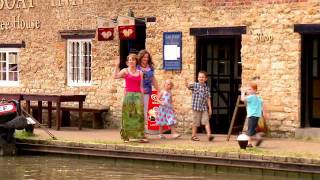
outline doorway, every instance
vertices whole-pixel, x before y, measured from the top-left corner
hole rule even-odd
[[[145,49],[146,33],[146,26],[145,22],[140,20],[136,20],[136,26],[135,24],[136,32],[136,39],[132,40],[120,40],[120,69],[126,68],[127,67],[126,63],[126,59],[129,54],[129,53],[133,53],[137,54],[139,51]]]
[[[218,35],[213,35],[209,36],[197,36],[197,60],[196,69],[197,73],[201,70],[205,70],[208,74],[208,79],[207,84],[210,89],[213,114],[210,119],[211,129],[213,133],[226,134],[228,131],[238,95],[240,95],[239,89],[241,85],[241,75],[242,69],[240,52],[241,48],[241,35],[230,35],[226,36]],[[238,128],[241,132],[242,126]],[[238,119],[244,119],[243,117]]]
[[[320,71],[319,73],[320,65],[320,35],[316,34],[312,35],[302,35],[302,50],[301,73],[301,127],[320,127]]]

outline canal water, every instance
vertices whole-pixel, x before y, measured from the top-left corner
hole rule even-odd
[[[250,169],[246,170],[237,168],[233,168],[233,169],[214,166],[206,166],[185,164],[175,163],[169,163],[135,160],[112,159],[100,158],[78,157],[54,156],[17,156],[13,157],[0,157],[0,180],[39,180],[58,180],[60,179],[75,180],[89,179],[87,180],[100,179],[109,180],[113,179],[118,180],[134,180],[143,179],[154,180],[171,179],[194,180],[210,179],[219,180],[265,180],[298,179],[314,179],[313,175],[294,173],[282,173],[270,171],[254,170]]]

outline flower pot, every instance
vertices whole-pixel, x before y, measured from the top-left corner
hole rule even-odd
[[[240,134],[237,138],[238,143],[241,149],[246,149],[246,148],[248,144],[249,138],[250,137],[245,134]]]
[[[248,144],[248,140],[241,140],[243,141],[239,140],[238,139],[238,143],[241,149],[246,149],[246,148]]]

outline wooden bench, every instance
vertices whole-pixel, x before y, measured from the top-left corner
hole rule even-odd
[[[92,128],[96,129],[100,129],[103,128],[103,124],[102,113],[110,111],[108,106],[94,106],[96,107],[83,106],[83,112],[86,112],[93,113],[93,118]],[[61,109],[62,113],[62,120],[61,125],[64,126],[70,126],[70,112],[72,111],[79,112],[79,108],[74,106],[64,106],[62,105],[60,109]],[[33,117],[37,117],[38,113],[38,106],[34,105],[29,106],[32,110],[32,115]],[[43,104],[42,109],[48,109],[48,106],[44,106]],[[54,106],[52,106],[52,110],[54,110],[57,108]]]

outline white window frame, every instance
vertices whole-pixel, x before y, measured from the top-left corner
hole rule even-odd
[[[5,80],[1,80],[0,78],[0,87],[18,87],[20,83],[20,75],[19,71],[20,71],[19,63],[20,57],[19,59],[20,50],[17,48],[0,48],[0,53],[4,53],[8,54],[5,56],[8,57],[7,59],[6,66],[7,72],[6,70],[6,75],[7,79]],[[9,75],[9,53],[17,53],[17,67],[18,65],[17,74],[17,81],[12,81],[8,80]]]
[[[92,64],[93,60],[92,49],[92,39],[68,39],[67,42],[67,82],[68,86],[91,86],[93,82],[92,79]],[[76,42],[80,43],[79,49],[79,53],[77,54],[80,54],[79,59],[80,62],[79,71],[78,73],[80,74],[79,77],[80,79],[77,81],[72,80],[71,75],[71,62],[72,58],[71,49],[71,43],[74,43],[72,42]],[[84,59],[83,48],[82,49],[83,45],[86,42],[91,43],[91,49],[90,56],[91,56],[90,81],[85,81],[81,75],[83,71],[84,67],[83,68],[84,62],[83,64]]]

